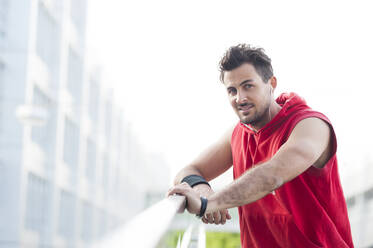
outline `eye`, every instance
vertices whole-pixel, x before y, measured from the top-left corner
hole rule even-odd
[[[229,95],[236,95],[237,91],[235,88],[228,88],[227,91]]]
[[[251,84],[245,84],[244,87],[245,89],[249,89],[253,87],[253,85]]]

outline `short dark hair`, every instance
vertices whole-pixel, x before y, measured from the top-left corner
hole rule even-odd
[[[271,59],[266,55],[263,48],[255,47],[251,46],[247,44],[238,44],[238,45],[230,47],[226,52],[223,57],[220,61],[219,65],[220,73],[220,80],[224,83],[224,73],[231,70],[235,69],[245,63],[248,63],[254,66],[255,69],[265,83],[273,76],[273,71],[271,63]]]

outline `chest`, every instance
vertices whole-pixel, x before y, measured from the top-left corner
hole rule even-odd
[[[254,165],[257,165],[270,159],[286,141],[288,134],[285,129],[278,129],[274,131],[269,132],[264,132],[258,133],[248,132],[243,129],[241,129],[236,132],[231,144],[235,177],[238,177]]]

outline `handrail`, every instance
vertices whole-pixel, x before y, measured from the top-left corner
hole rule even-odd
[[[122,248],[126,247],[147,248],[152,248],[156,246],[164,234],[168,229],[172,220],[177,212],[182,213],[185,208],[185,196],[176,195],[172,195],[150,207],[135,217],[127,224],[122,228],[118,229],[111,234],[107,236],[93,247],[98,248]]]

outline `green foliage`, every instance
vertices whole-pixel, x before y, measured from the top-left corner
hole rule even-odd
[[[216,232],[206,232],[206,248],[239,248],[241,247],[240,240],[240,234],[238,233]],[[185,231],[170,231],[163,237],[161,241],[157,247],[160,248],[174,248],[176,247],[179,235],[183,236],[184,232]]]
[[[177,231],[170,231],[162,238],[157,247],[158,248],[175,248],[177,244],[179,236],[182,238],[184,233],[184,231],[180,231],[181,230]]]
[[[238,233],[216,232],[206,232],[206,248],[239,248],[241,247],[240,238],[240,234]]]

